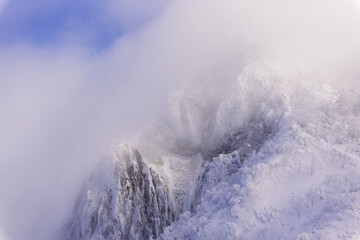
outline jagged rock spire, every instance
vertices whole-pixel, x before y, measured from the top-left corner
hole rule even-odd
[[[111,157],[104,159],[95,170],[82,190],[75,206],[73,216],[68,226],[64,239],[149,239],[158,237],[162,232],[165,226],[169,225],[174,220],[173,209],[170,201],[167,187],[163,185],[159,175],[145,164],[139,151],[128,145],[119,145],[114,150]]]

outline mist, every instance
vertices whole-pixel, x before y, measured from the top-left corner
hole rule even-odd
[[[89,172],[114,141],[121,139],[135,141],[137,135],[154,122],[168,106],[169,96],[186,84],[197,82],[197,86],[205,95],[208,89],[217,89],[215,94],[224,95],[231,83],[246,65],[259,61],[271,60],[285,69],[295,69],[304,76],[311,76],[317,81],[346,88],[353,88],[359,80],[360,44],[360,11],[356,1],[332,0],[302,1],[288,0],[220,1],[188,0],[153,3],[145,0],[130,4],[126,1],[109,1],[110,6],[103,16],[111,22],[117,22],[127,30],[112,41],[111,46],[95,51],[78,39],[85,39],[87,32],[80,36],[75,29],[68,29],[52,44],[42,46],[16,41],[0,46],[0,207],[0,239],[54,239],[70,214],[79,188]],[[5,10],[7,2],[0,1],[0,16]]]

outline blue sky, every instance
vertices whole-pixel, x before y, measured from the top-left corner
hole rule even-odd
[[[153,18],[162,8],[167,1],[157,1],[156,4],[151,4],[149,0],[135,0],[133,1],[125,0],[25,0],[10,0],[5,5],[3,10],[0,14],[0,45],[17,44],[28,44],[38,46],[45,46],[57,44],[66,41],[71,41],[91,48],[102,49],[111,45],[115,39],[130,31],[134,31]]]

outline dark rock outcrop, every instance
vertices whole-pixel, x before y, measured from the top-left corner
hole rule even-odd
[[[76,203],[72,219],[67,228],[66,233],[63,239],[149,239],[158,237],[166,226],[170,224],[174,219],[173,209],[171,204],[167,187],[163,185],[159,175],[145,164],[139,151],[127,145],[120,145],[114,151],[112,157],[102,161],[98,166],[83,189]]]

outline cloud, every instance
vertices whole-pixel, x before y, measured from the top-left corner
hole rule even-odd
[[[100,3],[94,1],[93,10],[85,11],[89,16],[80,18],[80,25],[72,18],[72,28],[52,45],[34,45],[30,42],[11,42],[0,47],[0,149],[0,227],[10,239],[50,239],[64,222],[69,214],[78,189],[93,163],[111,144],[114,139],[131,137],[150,123],[166,108],[169,94],[189,82],[201,78],[199,86],[204,93],[209,89],[224,89],[241,71],[248,63],[265,59],[272,59],[280,64],[295,65],[303,73],[318,75],[322,81],[341,84],[347,79],[358,79],[357,65],[359,57],[359,15],[351,1],[337,0],[298,1],[288,0],[255,1],[191,0],[172,1],[167,5],[163,2],[154,5],[148,1],[109,1]],[[97,7],[101,8],[101,21],[107,24],[95,26],[102,27],[114,22],[134,29],[123,35],[114,37],[114,41],[104,50],[95,52],[81,41],[76,41],[76,31],[84,30],[84,37],[91,35],[84,26],[88,22],[92,23]],[[24,17],[45,9],[31,7],[30,3],[24,9]],[[55,35],[64,34],[62,27],[56,29]],[[37,25],[28,25],[32,31]],[[20,16],[21,21],[27,18]]]
[[[104,4],[106,4],[107,14],[110,18],[116,19],[118,23],[122,26],[127,29],[131,29],[138,28],[142,23],[147,22],[155,16],[159,15],[164,9],[168,5],[169,0],[150,1],[151,0],[137,0],[133,1],[129,0],[109,0]]]

